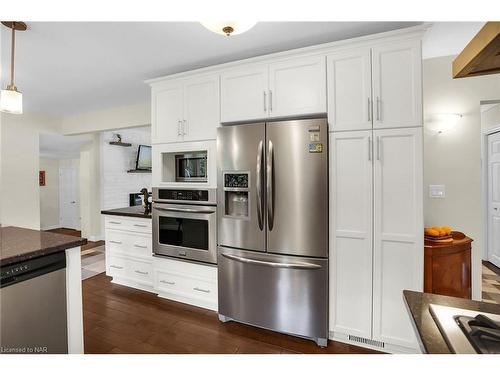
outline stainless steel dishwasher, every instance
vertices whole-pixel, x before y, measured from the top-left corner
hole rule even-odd
[[[66,294],[66,258],[65,251],[0,267],[0,322],[0,353],[29,353],[33,354],[42,353],[68,353],[67,315]]]

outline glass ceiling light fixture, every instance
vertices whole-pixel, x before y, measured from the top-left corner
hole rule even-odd
[[[14,83],[15,39],[15,31],[24,31],[27,29],[27,25],[23,22],[17,21],[2,21],[1,23],[12,30],[11,57],[10,84],[7,85],[6,89],[0,91],[0,111],[13,114],[23,114],[22,93],[18,91]]]
[[[245,32],[249,30],[255,26],[256,22],[242,21],[225,21],[215,22],[209,21],[211,22],[201,22],[202,25],[209,30],[215,33],[228,36],[240,34]]]

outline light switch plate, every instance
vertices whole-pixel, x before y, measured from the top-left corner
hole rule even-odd
[[[429,197],[432,198],[445,198],[445,185],[429,185]]]

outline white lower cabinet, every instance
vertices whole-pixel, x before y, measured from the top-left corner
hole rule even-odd
[[[399,352],[418,351],[418,345],[404,301],[402,291],[406,289],[421,291],[423,287],[423,230],[422,197],[422,128],[417,128],[396,129],[331,133],[330,138],[330,299],[330,329],[332,338],[353,343],[361,343],[388,351]]]
[[[115,216],[105,216],[106,263],[106,274],[113,278],[113,282],[119,284],[155,293],[161,297],[217,311],[218,302],[217,297],[217,267],[213,266],[191,263],[165,258],[152,257],[152,242],[151,219],[145,219]]]
[[[154,280],[154,286],[160,297],[171,299],[176,301],[190,304],[217,311],[217,306],[218,302],[217,295],[217,270],[216,266],[203,265],[163,258],[154,258],[154,265],[155,271]]]

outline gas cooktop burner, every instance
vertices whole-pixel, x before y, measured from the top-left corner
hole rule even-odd
[[[483,354],[496,354],[500,353],[500,325],[485,315],[479,314],[473,318],[466,316],[455,316],[455,320],[466,336],[476,351]]]
[[[500,315],[485,313],[478,314],[478,311],[467,310],[444,306],[431,304],[430,311],[451,351],[458,354],[470,353],[493,354],[500,354]]]

